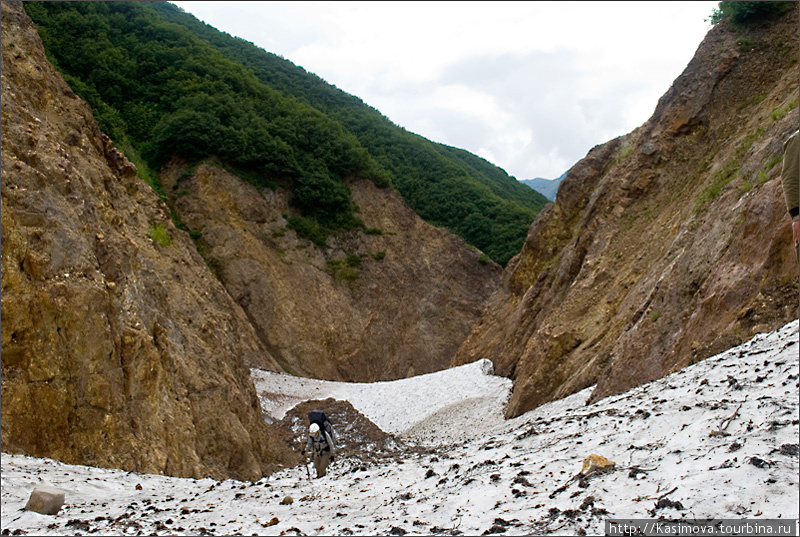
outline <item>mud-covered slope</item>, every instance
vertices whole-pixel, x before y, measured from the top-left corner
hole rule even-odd
[[[274,440],[262,417],[247,364],[278,370],[242,311],[209,272],[187,234],[174,228],[166,206],[137,176],[135,169],[99,130],[88,106],[78,98],[46,59],[36,29],[18,2],[2,3],[2,451],[91,465],[178,476],[255,479],[292,457],[282,445]]]
[[[320,247],[291,230],[287,222],[295,212],[289,205],[290,191],[256,187],[208,161],[189,172],[176,160],[162,171],[162,180],[177,214],[195,234],[200,249],[231,296],[244,309],[262,341],[282,367],[291,373],[323,379],[365,382],[391,380],[444,369],[480,315],[486,299],[499,287],[501,268],[449,231],[428,225],[390,188],[378,188],[369,180],[352,178],[348,185],[366,228],[327,238],[328,247]]]
[[[723,22],[709,32],[690,63],[659,102],[652,118],[632,133],[595,148],[569,171],[554,202],[535,219],[521,254],[507,267],[503,289],[491,298],[483,316],[453,360],[453,366],[488,356],[499,373],[514,378],[514,391],[506,414],[511,417],[596,383],[592,400],[627,390],[749,339],[755,333],[771,330],[798,316],[798,266],[780,183],[782,143],[798,126],[798,14],[796,5],[788,14],[764,27],[735,30]]]

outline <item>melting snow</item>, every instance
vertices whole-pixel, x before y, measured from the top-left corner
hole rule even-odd
[[[445,371],[392,382],[353,384],[319,381],[253,370],[252,374],[265,412],[277,421],[300,400],[332,398],[346,400],[383,430],[424,449],[409,449],[404,458],[365,465],[356,457],[335,461],[326,477],[310,481],[303,466],[286,469],[257,483],[185,479],[63,464],[52,460],[2,453],[2,533],[22,531],[39,535],[106,534],[410,535],[551,534],[603,534],[607,518],[778,518],[797,520],[800,489],[798,475],[798,321],[652,383],[586,406],[590,388],[506,422],[502,416],[512,383],[491,373],[491,364],[485,360]],[[66,506],[54,517],[22,510],[35,485],[52,485],[66,492]],[[615,471],[579,479],[583,460],[592,453],[616,461]],[[294,503],[280,503],[289,495]]]

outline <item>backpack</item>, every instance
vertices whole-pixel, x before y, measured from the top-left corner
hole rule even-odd
[[[321,433],[327,432],[331,439],[336,442],[333,429],[331,424],[324,412],[320,410],[313,410],[308,413],[308,417],[310,424],[316,423],[320,428]],[[325,437],[323,433],[322,438],[324,439]]]

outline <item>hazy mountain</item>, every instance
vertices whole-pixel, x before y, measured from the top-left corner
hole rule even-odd
[[[555,201],[557,191],[567,172],[566,172],[559,177],[555,179],[533,178],[535,179],[520,180],[520,182],[539,192],[549,200],[551,201]]]

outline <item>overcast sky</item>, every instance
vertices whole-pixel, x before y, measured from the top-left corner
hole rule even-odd
[[[719,2],[700,1],[578,2],[390,2],[174,1],[176,5],[210,25],[285,58],[366,102],[397,124],[428,139],[468,150],[494,163],[518,179],[557,178],[596,145],[631,131],[649,119],[658,101],[689,62],[711,25],[706,20]]]

